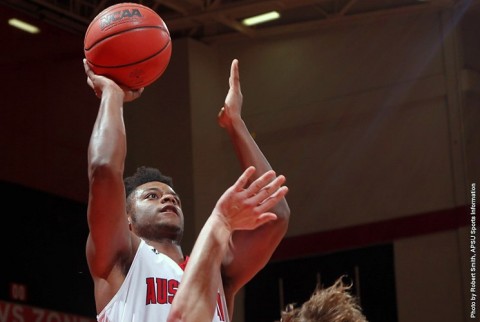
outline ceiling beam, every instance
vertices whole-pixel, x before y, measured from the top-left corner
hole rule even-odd
[[[186,15],[192,10],[197,8],[191,5],[186,6],[183,4],[184,2],[173,0],[155,0],[154,8],[152,9],[157,10],[158,6],[162,5],[171,9],[181,14],[182,15]]]
[[[222,16],[235,17],[235,19],[239,12],[255,12],[259,13],[275,9],[278,10],[281,5],[279,1],[244,1],[237,3],[226,4],[209,10],[208,9],[200,12],[193,12],[182,17],[174,17],[170,18],[166,17],[165,18],[170,30],[178,30],[186,28],[195,23],[202,23],[210,21],[215,21],[217,16]]]
[[[320,29],[327,26],[331,26],[337,24],[347,24],[392,16],[435,12],[450,8],[452,8],[451,2],[449,5],[435,5],[427,2],[423,2],[418,4],[409,6],[377,10],[369,12],[339,16],[330,16],[327,18],[319,20],[314,20],[286,25],[270,27],[256,29],[255,38],[263,38],[294,33],[306,32]],[[213,43],[233,41],[242,38],[243,34],[233,33],[207,37],[205,37],[199,40],[209,43]]]
[[[341,16],[345,15],[348,11],[358,0],[350,0],[340,11],[338,14],[340,16]]]
[[[253,38],[257,35],[253,29],[246,26],[234,19],[231,19],[221,14],[219,14],[215,16],[215,20],[235,30],[252,38]]]
[[[55,13],[59,14],[84,23],[88,26],[89,22],[90,24],[90,19],[86,18],[87,17],[82,16],[71,10],[66,10],[59,7],[47,1],[37,0],[31,0],[31,2],[49,10]]]

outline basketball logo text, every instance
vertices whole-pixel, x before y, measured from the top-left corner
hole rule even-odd
[[[136,17],[141,18],[143,17],[139,10],[137,9],[123,9],[125,10],[120,10],[106,15],[101,18],[100,23],[100,27],[102,31],[104,29],[116,22],[119,22],[124,19],[129,18],[134,18]]]

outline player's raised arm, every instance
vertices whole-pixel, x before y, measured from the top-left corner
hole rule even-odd
[[[108,285],[112,270],[117,266],[123,254],[131,251],[131,243],[125,208],[125,192],[123,182],[124,161],[126,154],[126,144],[125,129],[123,121],[123,102],[134,100],[141,95],[142,90],[135,91],[125,90],[109,79],[95,74],[84,60],[84,65],[87,76],[87,82],[101,100],[100,105],[89,143],[88,152],[88,163],[89,195],[87,217],[90,232],[87,240],[86,251],[87,259],[92,276],[95,281],[105,280]],[[110,299],[96,293],[97,310],[101,309]]]
[[[233,243],[229,250],[228,256],[225,257],[223,270],[225,290],[229,307],[232,308],[234,294],[250,280],[259,270],[263,268],[284,236],[287,230],[290,210],[284,197],[269,210],[276,215],[277,219],[250,231],[236,231],[232,238]],[[272,170],[270,164],[252,137],[241,115],[243,100],[240,83],[238,60],[232,60],[229,82],[229,89],[223,106],[218,117],[219,124],[227,131],[239,160],[244,169],[253,165],[257,170],[255,175],[250,179],[254,180],[263,174]]]

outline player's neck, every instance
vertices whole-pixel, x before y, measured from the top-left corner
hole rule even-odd
[[[184,261],[184,256],[180,245],[176,241],[169,239],[164,239],[160,240],[146,240],[144,241],[155,249],[157,253],[161,253],[169,257],[176,262],[180,263]]]

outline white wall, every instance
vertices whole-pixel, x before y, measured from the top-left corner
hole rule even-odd
[[[226,135],[211,125],[225,94],[231,59],[238,57],[244,97],[244,117],[257,141],[277,171],[286,174],[290,190],[288,200],[293,212],[288,236],[335,229],[457,207],[466,203],[467,172],[466,165],[462,95],[458,84],[461,72],[460,42],[451,13],[432,13],[393,17],[349,25],[333,26],[324,31],[259,40],[247,39],[209,46],[192,43],[190,56],[192,81],[198,89],[193,93],[192,112],[196,195],[218,196],[240,172]],[[448,231],[431,235],[414,237],[395,242],[395,261],[399,317],[400,322],[425,321],[462,321],[465,298],[462,292],[467,281],[462,277],[460,231]],[[203,218],[215,200],[196,199],[196,218]],[[219,88],[211,90],[204,86],[206,73]],[[216,63],[219,68],[215,73],[206,72],[203,68],[215,70]],[[208,92],[215,98],[209,101],[204,95]],[[242,321],[242,315],[237,313],[235,321]],[[216,184],[207,181],[213,174]],[[241,310],[241,298],[236,310]],[[221,95],[223,81],[225,90]]]
[[[291,190],[289,199],[297,219],[292,220],[289,236],[452,207],[456,205],[452,189],[458,175],[450,147],[453,124],[449,118],[449,111],[458,107],[449,105],[442,48],[441,20],[438,14],[394,18],[355,25],[331,28],[327,31],[263,41],[248,41],[218,47],[225,65],[233,56],[240,59],[243,92],[246,98],[244,106],[245,116],[259,143],[272,161],[273,166],[281,171],[285,168]]]

